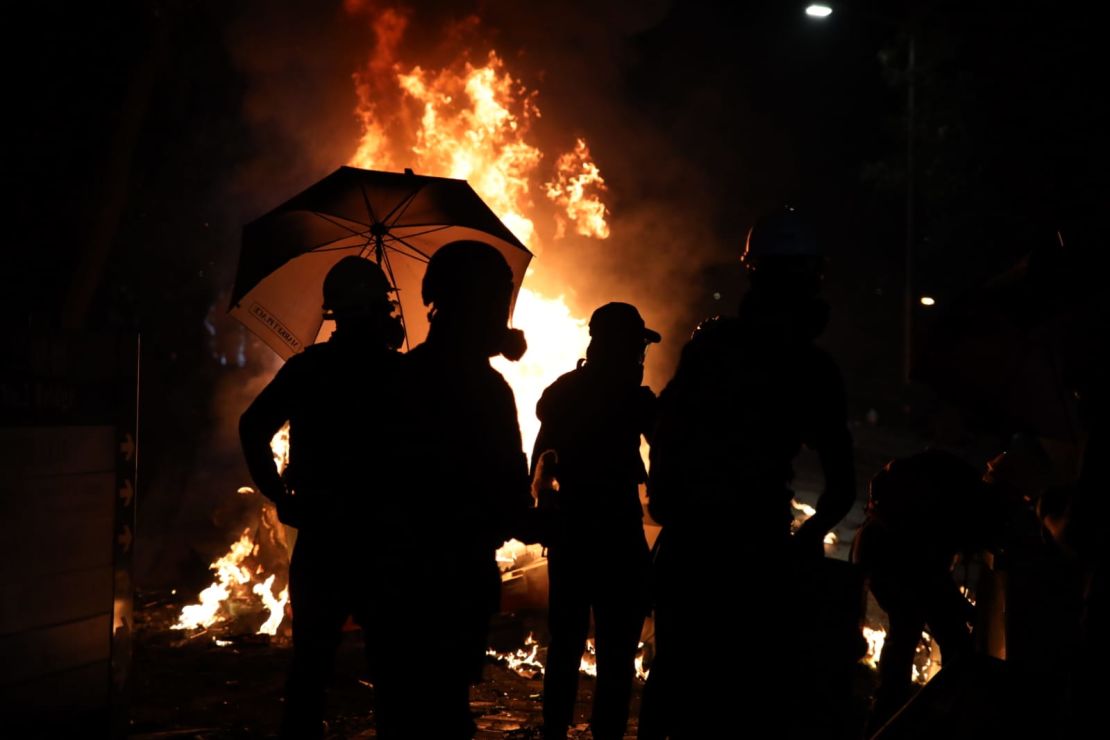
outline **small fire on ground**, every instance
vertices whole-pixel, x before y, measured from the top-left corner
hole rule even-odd
[[[215,574],[215,580],[199,594],[198,602],[184,607],[172,629],[187,630],[197,634],[219,625],[226,634],[249,632],[253,626],[255,634],[277,636],[287,617],[288,591],[289,546],[284,527],[278,519],[276,509],[267,500],[261,503],[258,527],[247,527],[224,555],[216,559],[209,567]],[[283,471],[288,459],[288,424],[271,439],[271,448],[279,471]],[[237,490],[240,496],[259,496],[252,488],[242,487]],[[213,636],[217,644],[228,642]]]
[[[545,673],[545,663],[540,657],[541,650],[546,655],[545,650],[534,637],[534,633],[529,633],[522,648],[510,653],[499,652],[491,648],[487,650],[487,655],[525,678],[533,679]],[[579,672],[592,677],[597,677],[595,640],[589,637],[579,665]],[[645,643],[640,641],[635,659],[636,678],[645,682],[651,669],[645,667]]]

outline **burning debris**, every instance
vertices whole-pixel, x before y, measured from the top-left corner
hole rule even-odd
[[[499,652],[492,648],[487,650],[487,656],[523,677],[533,679],[541,677],[545,671],[546,650],[535,638],[534,633],[530,632],[524,642],[524,646],[511,653]],[[589,638],[579,666],[579,673],[596,678],[597,674],[595,642],[593,638]],[[641,681],[646,681],[651,668],[645,668],[645,643],[640,641],[635,659],[636,677]]]
[[[863,636],[867,642],[867,653],[863,660],[867,665],[874,669],[878,669],[879,660],[886,637],[887,633],[885,629],[866,626],[862,629]]]
[[[531,631],[525,639],[524,646],[511,653],[501,653],[491,648],[487,649],[487,656],[503,664],[509,669],[526,678],[535,678],[543,674],[545,669],[544,664],[537,658],[541,647]]]
[[[246,528],[226,553],[208,566],[216,573],[214,582],[200,593],[198,603],[184,606],[173,629],[190,630],[208,629],[221,623],[228,634],[240,633],[258,622],[263,612],[267,615],[255,629],[255,633],[276,636],[285,618],[288,599],[288,548],[283,527],[277,518],[276,510],[268,502],[263,504],[261,519],[257,528]],[[275,594],[275,584],[280,584],[280,590]],[[250,488],[248,495],[257,495]]]
[[[224,634],[239,634],[253,630],[255,634],[277,636],[285,619],[289,595],[288,588],[289,555],[291,551],[284,525],[279,521],[276,510],[270,502],[262,501],[258,525],[246,528],[225,554],[208,566],[215,574],[215,580],[199,594],[198,603],[185,606],[172,629],[187,630],[206,630],[222,624]],[[271,448],[279,470],[283,470],[288,461],[289,433],[287,424],[272,438]],[[240,487],[238,495],[259,496],[251,487]],[[228,642],[217,639],[217,644]]]

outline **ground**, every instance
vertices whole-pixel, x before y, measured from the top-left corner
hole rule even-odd
[[[181,607],[177,597],[145,595],[141,599],[132,678],[131,739],[186,738],[200,740],[234,740],[275,737],[282,709],[282,687],[290,654],[289,644],[254,635],[233,638],[225,645],[216,645],[217,632],[186,632],[169,629]],[[479,730],[477,740],[539,740],[542,721],[542,677],[521,675],[490,658],[483,683],[471,690],[471,705]],[[372,689],[364,678],[361,639],[357,630],[346,631],[337,662],[335,680],[330,696],[328,739],[376,737],[371,707]],[[519,645],[520,635],[535,631],[543,645],[543,626],[539,616],[502,616],[491,633],[492,641]],[[586,724],[594,686],[593,678],[581,675],[575,725],[568,736],[574,740],[588,740],[591,736]],[[874,672],[860,664],[855,694],[858,705],[853,711],[861,720],[873,686]],[[642,681],[635,681],[631,717],[625,738],[635,739]],[[737,681],[742,683],[746,667],[737,664]],[[734,728],[722,730],[722,737],[735,737]],[[427,668],[430,677],[438,668],[433,665]]]
[[[281,710],[282,686],[290,653],[289,647],[262,636],[239,637],[222,646],[215,643],[216,633],[191,633],[168,629],[180,607],[176,599],[148,594],[139,600],[140,613],[133,667],[130,738],[195,738],[199,740],[225,740],[276,736]],[[478,740],[523,740],[540,737],[543,680],[519,675],[490,658],[484,682],[472,690],[471,707],[479,727]],[[363,675],[361,639],[357,630],[345,632],[330,698],[329,738],[375,738],[373,715],[370,709],[372,690]],[[573,738],[591,738],[586,723],[594,680],[582,675]],[[627,735],[635,738],[641,681],[634,686],[632,716]],[[505,623],[506,634],[519,630],[520,623]],[[431,675],[437,666],[428,666]]]

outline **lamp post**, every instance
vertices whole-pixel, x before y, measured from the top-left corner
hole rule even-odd
[[[915,131],[916,35],[912,23],[905,27],[908,35],[906,71],[907,88],[906,173],[903,319],[902,378],[904,383],[909,384],[913,350],[914,299],[915,205],[915,178],[914,169]],[[812,3],[805,8],[806,15],[812,19],[821,20],[832,16],[833,6],[823,3]],[[893,20],[884,18],[888,24],[902,26]]]

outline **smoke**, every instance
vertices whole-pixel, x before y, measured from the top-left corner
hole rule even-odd
[[[384,122],[396,129],[383,131],[390,141],[413,136],[421,110],[407,107],[388,80],[399,69],[437,70],[467,58],[484,65],[493,50],[524,89],[533,92],[542,115],[529,121],[529,139],[545,154],[534,180],[537,226],[542,244],[537,259],[563,280],[541,292],[550,297],[562,292],[575,315],[585,318],[600,304],[619,299],[638,305],[648,324],[664,334],[664,342],[648,354],[647,381],[659,391],[669,377],[679,351],[694,325],[706,315],[733,309],[739,271],[706,281],[722,260],[713,184],[684,153],[689,142],[671,137],[628,86],[629,71],[637,65],[636,38],[666,18],[668,3],[580,2],[526,5],[514,2],[434,3],[415,6],[348,0],[340,4],[297,2],[247,4],[224,27],[225,49],[238,78],[245,143],[228,165],[223,187],[214,195],[211,211],[236,238],[241,227],[353,158],[365,125]],[[189,485],[191,500],[178,518],[207,519],[217,531],[199,559],[240,530],[241,517],[228,515],[215,522],[207,510],[247,483],[236,434],[238,417],[281,364],[274,354],[225,314],[226,291],[209,313],[213,354],[225,368],[211,401],[212,433],[196,464],[203,469]],[[608,187],[603,199],[609,211],[610,237],[600,240],[568,234],[556,239],[555,209],[543,197],[542,186],[560,154],[574,149],[578,138],[585,139]],[[232,283],[238,249],[231,243],[212,273],[227,287]],[[566,370],[577,358],[567,357]]]
[[[412,134],[420,112],[406,110],[393,85],[382,84],[397,66],[435,70],[468,55],[478,64],[494,49],[510,74],[535,94],[542,115],[532,122],[532,137],[545,154],[544,168],[584,137],[609,188],[604,198],[610,212],[611,238],[599,240],[573,236],[553,239],[552,209],[537,198],[542,248],[538,258],[565,278],[564,293],[573,311],[582,317],[609,300],[624,300],[636,304],[650,324],[665,332],[664,344],[649,358],[648,377],[657,388],[664,383],[691,328],[706,314],[731,310],[738,271],[710,288],[705,275],[721,262],[722,250],[716,230],[715,188],[684,153],[690,142],[668,136],[655,116],[645,113],[627,78],[637,62],[636,37],[665,20],[670,3],[579,2],[523,5],[515,2],[395,4],[350,0],[331,8],[317,3],[286,3],[245,14],[227,29],[228,48],[244,79],[243,117],[253,135],[253,155],[238,168],[230,182],[228,196],[238,204],[252,204],[258,214],[352,158],[367,120],[355,113],[360,99],[379,114],[373,120],[411,128],[383,132],[393,141]]]

